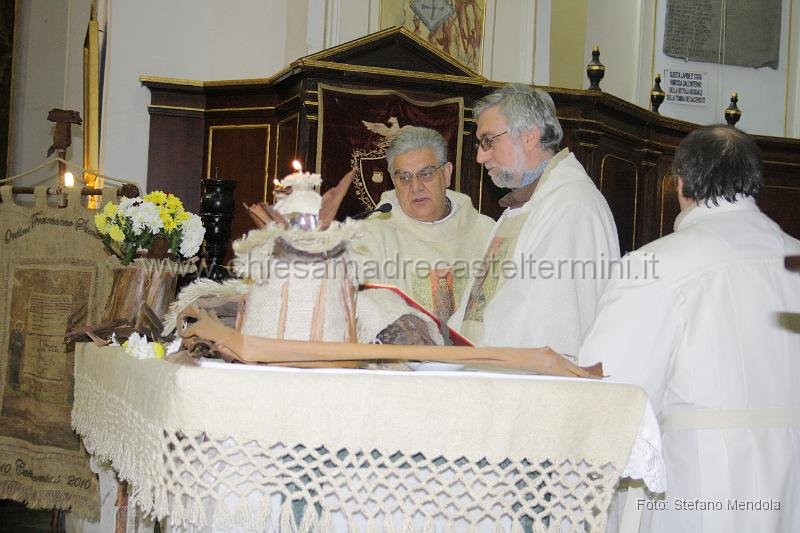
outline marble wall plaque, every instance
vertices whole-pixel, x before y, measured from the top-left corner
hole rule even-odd
[[[780,50],[781,16],[782,9],[781,0],[668,0],[667,5],[663,52],[669,56],[699,62],[706,62],[759,68],[763,67],[778,68]]]

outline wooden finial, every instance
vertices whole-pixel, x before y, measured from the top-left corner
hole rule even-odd
[[[735,127],[736,123],[740,120],[742,114],[740,110],[737,105],[738,101],[738,94],[732,91],[729,106],[725,109],[724,113],[725,119],[728,125]]]
[[[47,120],[57,123],[53,135],[53,144],[48,148],[47,157],[58,151],[58,156],[65,160],[66,156],[66,150],[71,144],[71,124],[81,125],[82,121],[79,111],[56,109],[52,109],[48,114]]]
[[[600,51],[599,46],[595,44],[592,51],[592,59],[588,65],[587,63],[586,70],[590,83],[589,90],[600,90],[599,82],[603,79],[605,72],[605,66],[599,61]]]
[[[651,110],[657,114],[660,106],[663,102],[665,98],[665,94],[663,90],[660,85],[661,78],[660,74],[656,74],[655,79],[654,85],[650,93]]]

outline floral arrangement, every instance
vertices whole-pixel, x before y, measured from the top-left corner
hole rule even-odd
[[[180,350],[181,346],[181,342],[180,338],[176,339],[168,344],[156,341],[149,342],[146,335],[141,335],[136,332],[132,332],[129,338],[120,345],[113,333],[109,346],[122,346],[125,353],[138,359],[150,359],[152,358],[161,359]]]
[[[188,259],[197,255],[204,236],[204,229],[200,217],[185,210],[180,199],[172,194],[159,191],[154,191],[142,197],[126,198],[118,203],[108,202],[94,218],[95,225],[104,242],[120,259],[123,265],[129,265],[140,251],[148,252],[151,257],[168,257]]]

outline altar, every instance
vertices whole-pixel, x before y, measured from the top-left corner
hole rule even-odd
[[[305,369],[230,364],[204,359],[199,366],[184,366],[156,359],[137,360],[118,348],[82,344],[76,349],[75,398],[71,421],[88,449],[97,459],[110,461],[119,478],[130,485],[130,506],[159,519],[167,517],[172,530],[304,531],[603,531],[615,485],[621,477],[641,478],[652,492],[665,491],[659,429],[644,392],[636,386],[589,380],[477,371],[436,372],[336,369]]]

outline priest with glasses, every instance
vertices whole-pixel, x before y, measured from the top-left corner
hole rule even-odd
[[[484,244],[495,222],[476,210],[469,196],[450,189],[454,166],[447,158],[447,143],[441,134],[429,128],[406,126],[390,139],[386,154],[387,163],[394,187],[381,196],[379,205],[390,204],[390,211],[373,215],[364,222],[363,237],[356,249],[360,252],[361,281],[395,285],[437,316],[447,320],[452,314],[467,283],[472,264],[481,258]]]

